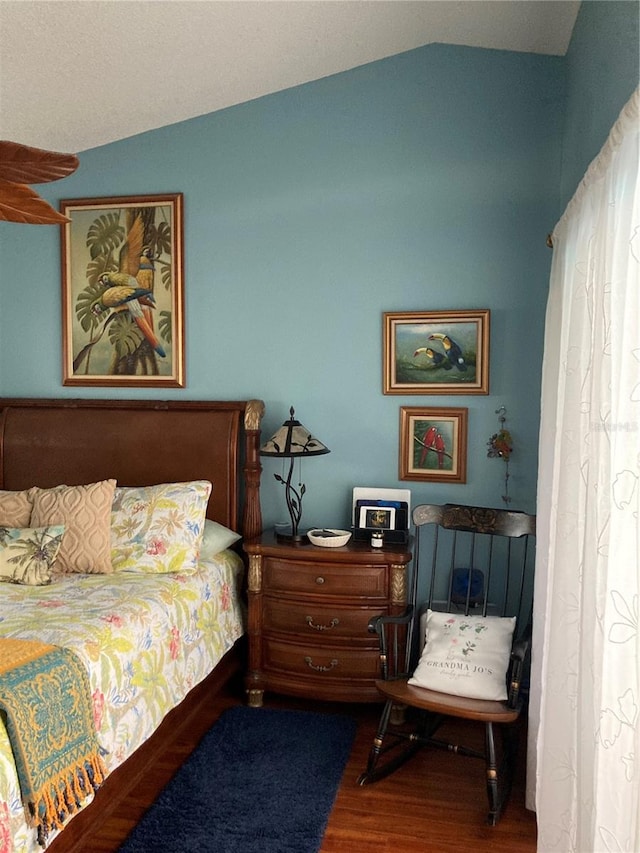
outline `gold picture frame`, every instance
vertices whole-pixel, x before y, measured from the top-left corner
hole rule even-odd
[[[444,408],[400,407],[400,431],[399,480],[459,483],[466,483],[467,459],[468,408]]]
[[[489,394],[489,362],[490,310],[482,309],[426,312],[388,312],[383,314],[383,394],[414,394]]]
[[[181,193],[158,195],[72,199],[60,201],[60,211],[69,220],[62,229],[63,386],[155,387],[184,387],[183,195]]]

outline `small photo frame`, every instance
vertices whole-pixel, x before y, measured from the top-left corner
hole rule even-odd
[[[436,408],[400,407],[400,418],[399,480],[404,480],[459,483],[466,483],[468,408]]]
[[[68,220],[62,229],[63,386],[151,387],[184,387],[183,195],[174,194],[61,200],[60,211]]]
[[[471,311],[448,311],[385,313],[383,317],[383,394],[489,394],[489,340],[490,310],[483,309]]]
[[[395,530],[395,519],[396,509],[391,507],[371,506],[361,506],[359,516],[359,527],[371,530]]]

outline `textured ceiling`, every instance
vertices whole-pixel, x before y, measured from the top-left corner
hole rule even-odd
[[[77,152],[243,102],[433,42],[557,55],[565,54],[580,3],[576,0],[469,0],[460,3],[453,0],[293,0],[135,0],[0,0],[0,138],[58,151]]]

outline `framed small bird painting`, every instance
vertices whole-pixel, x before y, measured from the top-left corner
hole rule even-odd
[[[406,480],[458,483],[466,483],[467,456],[468,408],[436,408],[400,407],[400,431],[399,480]]]
[[[474,311],[447,311],[388,313],[383,314],[383,394],[489,394],[489,336],[490,310],[483,309]]]
[[[184,387],[183,197],[181,193],[160,195],[62,200],[60,211],[68,220],[62,230],[63,359],[63,385],[76,386]]]

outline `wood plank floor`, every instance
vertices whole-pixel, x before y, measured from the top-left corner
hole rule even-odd
[[[524,779],[518,779],[506,810],[497,828],[485,825],[486,807],[482,763],[438,751],[424,751],[391,777],[366,787],[357,786],[356,779],[364,767],[379,715],[379,706],[336,704],[320,705],[322,710],[350,714],[358,720],[357,736],[327,828],[320,853],[416,853],[420,851],[446,853],[485,853],[536,853],[536,828],[534,816],[524,808]],[[205,732],[226,708],[244,702],[241,681],[236,677],[212,701],[203,702],[176,732],[175,743],[166,750],[161,761],[140,782],[124,808],[120,808],[117,814],[107,814],[101,827],[86,844],[91,853],[114,853],[138,820]],[[266,695],[265,706],[307,709],[319,708],[317,703]]]

